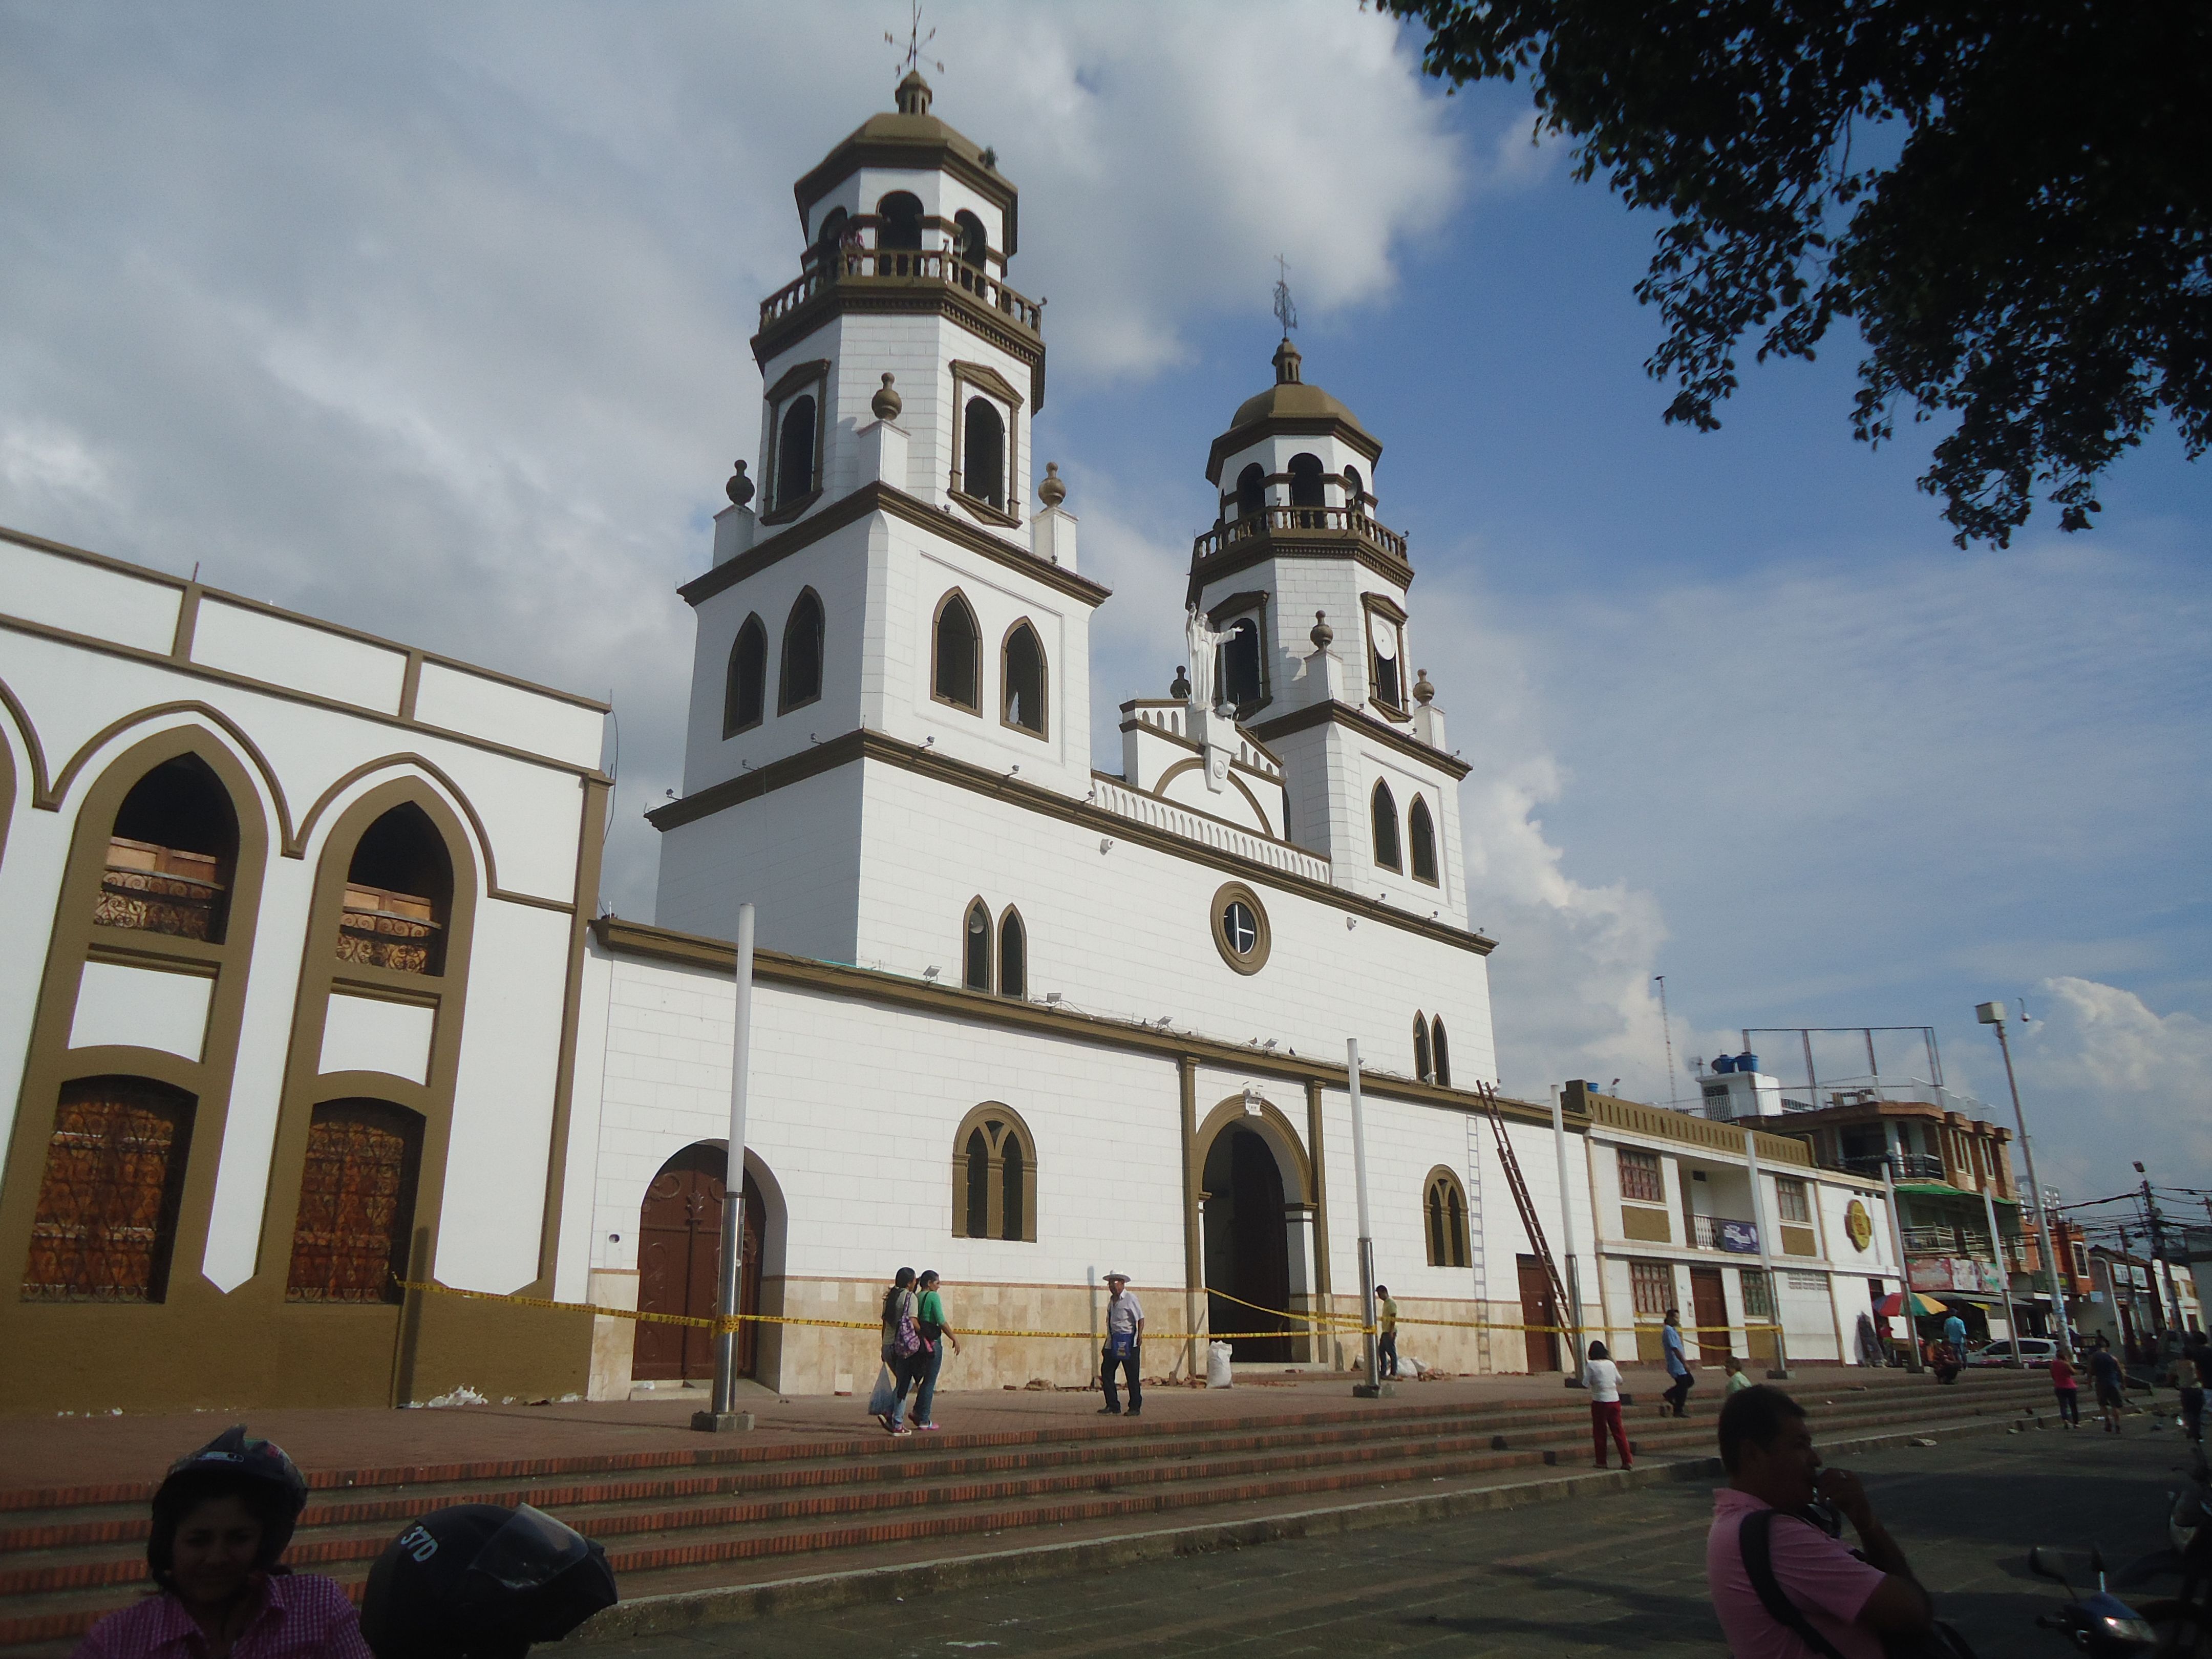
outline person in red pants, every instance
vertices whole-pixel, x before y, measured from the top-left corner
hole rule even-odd
[[[1607,1466],[1607,1433],[1620,1453],[1623,1470],[1634,1468],[1631,1447],[1623,1423],[1620,1397],[1620,1374],[1602,1341],[1591,1343],[1583,1379],[1589,1397],[1595,1467],[1602,1469]]]

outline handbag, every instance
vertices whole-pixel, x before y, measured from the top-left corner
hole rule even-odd
[[[1844,1659],[1840,1651],[1820,1633],[1788,1597],[1773,1571],[1771,1558],[1771,1531],[1775,1520],[1782,1512],[1770,1508],[1747,1515],[1739,1527],[1739,1547],[1748,1578],[1766,1612],[1823,1659]],[[1972,1650],[1953,1625],[1939,1619],[1933,1621],[1927,1631],[1911,1634],[1885,1636],[1882,1639],[1887,1659],[1977,1659]]]

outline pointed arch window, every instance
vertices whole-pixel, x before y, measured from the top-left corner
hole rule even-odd
[[[980,632],[973,611],[957,588],[941,599],[933,629],[932,693],[933,699],[972,714],[981,714]]]
[[[1448,1035],[1440,1017],[1435,1017],[1431,1021],[1431,1047],[1435,1083],[1448,1087],[1451,1085],[1451,1072]]]
[[[339,961],[406,973],[435,975],[444,972],[445,938],[453,896],[453,865],[444,840],[421,806],[404,801],[376,818],[361,836],[349,864],[336,953]]]
[[[1264,468],[1257,462],[1243,467],[1238,477],[1237,487],[1237,513],[1240,519],[1263,512],[1266,505],[1265,486],[1266,476]]]
[[[1401,870],[1399,825],[1395,798],[1386,781],[1378,781],[1372,791],[1370,808],[1374,857],[1376,866],[1395,872]]]
[[[987,992],[993,988],[993,924],[988,908],[979,897],[972,902],[965,915],[962,943],[963,984],[967,989]]]
[[[1006,506],[1006,422],[999,409],[987,398],[978,396],[969,398],[964,410],[961,475],[962,492],[1002,511]]]
[[[779,510],[793,506],[811,495],[815,491],[817,451],[817,404],[812,394],[801,394],[785,405],[777,425],[774,507]]]
[[[1465,1191],[1456,1174],[1439,1165],[1430,1173],[1424,1194],[1425,1224],[1429,1266],[1462,1268],[1471,1264]]]
[[[1417,792],[1409,808],[1407,824],[1412,878],[1431,885],[1439,884],[1438,863],[1433,817],[1424,797]]]
[[[1426,1018],[1417,1011],[1413,1022],[1413,1050],[1416,1077],[1422,1082],[1434,1081],[1429,1026]]]
[[[1047,735],[1048,666],[1043,646],[1032,625],[1025,618],[1012,626],[1002,647],[1003,724],[1039,737]]]
[[[397,1281],[406,1274],[420,1164],[423,1120],[418,1114],[386,1102],[351,1098],[318,1104],[312,1115],[287,1286],[288,1301],[362,1304],[398,1303],[401,1297]]]
[[[986,1102],[971,1110],[959,1125],[953,1141],[951,1214],[954,1237],[1034,1243],[1036,1237],[1036,1151],[1034,1139],[1021,1116],[1002,1103]]]
[[[1016,998],[1026,998],[1026,927],[1018,910],[1009,906],[999,924],[998,988],[1001,995]]]
[[[142,1077],[104,1076],[70,1081],[61,1087],[33,1219],[21,1296],[27,1302],[159,1303],[165,1299],[196,1102],[180,1090]]]
[[[230,794],[204,760],[188,752],[153,766],[128,793],[117,812],[94,913],[97,925],[220,944],[224,937],[239,842],[239,824]]]
[[[794,602],[785,625],[780,675],[778,710],[779,715],[820,699],[823,685],[825,621],[823,604],[811,588],[804,589]]]
[[[726,739],[762,724],[764,716],[768,641],[764,624],[757,614],[749,615],[738,632],[730,656],[726,678],[722,734]]]

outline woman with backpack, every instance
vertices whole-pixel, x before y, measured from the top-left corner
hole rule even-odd
[[[885,1294],[882,1310],[882,1358],[885,1371],[871,1401],[871,1412],[890,1434],[903,1435],[914,1432],[905,1421],[908,1393],[921,1381],[927,1355],[920,1328],[915,1269],[902,1267]]]

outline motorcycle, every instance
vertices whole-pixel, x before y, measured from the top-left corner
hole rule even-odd
[[[2066,1636],[2078,1650],[2095,1659],[2133,1659],[2157,1652],[2160,1634],[2156,1626],[2108,1589],[2102,1553],[2093,1547],[2087,1555],[2087,1567],[2095,1574],[2096,1591],[2086,1596],[2075,1590],[2067,1568],[2069,1553],[2046,1549],[2040,1546],[2031,1548],[2027,1563],[2034,1575],[2060,1583],[2071,1599],[2056,1612],[2038,1615],[2036,1626]]]

